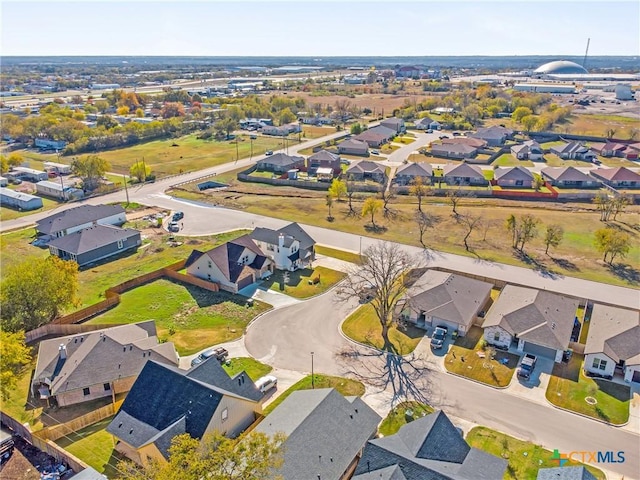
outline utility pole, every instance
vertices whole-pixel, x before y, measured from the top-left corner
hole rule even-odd
[[[315,389],[314,374],[314,352],[311,352],[311,373],[312,389]]]
[[[250,140],[250,160],[252,160],[253,152],[253,139],[251,135]]]
[[[127,180],[125,175],[123,174],[124,185],[125,189],[127,204],[127,206],[130,202],[129,203],[129,198],[127,184]]]

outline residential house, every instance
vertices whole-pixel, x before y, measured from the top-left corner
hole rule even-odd
[[[401,185],[410,185],[416,178],[420,177],[424,185],[427,185],[431,183],[431,178],[433,173],[432,166],[428,163],[423,163],[409,162],[404,164],[397,169],[394,179],[394,183]]]
[[[259,248],[264,255],[270,259],[277,269],[293,271],[299,268],[310,268],[315,257],[315,241],[296,223],[292,223],[278,230],[274,230],[267,228],[258,227],[250,234],[251,238]]]
[[[589,327],[585,350],[584,371],[606,376],[612,376],[618,371],[623,375],[626,382],[633,382],[640,383],[640,312],[599,304],[594,304]]]
[[[278,126],[266,125],[261,127],[260,132],[265,135],[276,136],[286,136],[292,133],[298,133],[302,131],[300,125],[296,123],[295,124],[291,123],[293,124],[289,124]]]
[[[60,182],[42,181],[35,184],[37,194],[51,197],[65,201],[79,199],[83,198],[84,194],[84,191],[70,186],[63,186]]]
[[[443,145],[452,144],[458,144],[467,145],[479,149],[481,149],[487,146],[487,141],[477,138],[461,136],[457,137],[449,138],[444,138],[440,141]]]
[[[54,238],[47,243],[51,254],[57,256],[63,260],[73,260],[81,267],[127,251],[137,249],[141,244],[141,236],[138,230],[128,228],[124,229],[109,225],[102,225],[98,224],[61,237]]]
[[[8,179],[5,177],[0,176],[0,187],[7,187],[8,185]]]
[[[43,162],[43,166],[46,171],[50,172],[54,172],[61,175],[68,175],[72,173],[71,165],[58,163],[54,162]]]
[[[478,152],[478,148],[465,144],[458,143],[456,144],[446,144],[432,144],[431,149],[432,155],[439,157],[458,159],[465,159],[474,158]]]
[[[362,181],[371,180],[378,183],[385,183],[386,179],[386,171],[385,166],[373,161],[362,160],[352,163],[346,171],[346,175],[349,180],[358,181]]]
[[[463,162],[458,164],[447,164],[443,170],[443,178],[445,183],[449,185],[470,186],[481,186],[488,185],[489,182],[486,180],[482,171],[478,166],[468,164]]]
[[[588,471],[586,467],[581,466],[570,467],[566,466],[561,467],[545,468],[539,468],[536,480],[598,480],[595,476]]]
[[[506,285],[487,313],[483,326],[485,340],[490,344],[509,348],[515,341],[518,350],[553,359],[556,363],[562,360],[563,352],[568,348],[574,324],[576,312],[579,304],[577,300],[555,293],[512,285]]]
[[[26,167],[14,167],[9,171],[4,174],[9,178],[17,179],[34,183],[35,183],[49,179],[47,171],[38,170]]]
[[[197,440],[209,432],[218,431],[228,437],[235,438],[255,422],[257,415],[262,413],[261,401],[262,394],[244,371],[233,378],[229,377],[216,358],[212,357],[187,371],[158,363],[152,360],[147,362],[137,378],[120,409],[106,430],[117,439],[115,450],[141,465],[146,465],[152,460],[162,461],[167,459],[172,437],[186,433]]]
[[[588,174],[605,184],[614,188],[629,189],[640,188],[640,174],[625,167],[619,167],[615,168],[600,168],[592,170]]]
[[[571,166],[569,167],[548,167],[541,170],[541,174],[544,179],[552,185],[561,188],[598,188],[602,185],[600,181],[579,170]]]
[[[94,225],[123,225],[126,221],[126,216],[124,208],[119,205],[83,205],[78,207],[72,208],[49,216],[36,222],[36,230],[38,235],[53,238],[64,236]]]
[[[489,146],[499,146],[504,144],[506,140],[512,138],[514,132],[510,129],[500,126],[495,125],[487,128],[482,128],[478,129],[476,133],[471,134],[471,137],[481,139],[486,141]]]
[[[225,243],[206,252],[194,250],[186,261],[187,274],[209,281],[218,283],[221,289],[234,293],[271,274],[274,266],[248,234]]]
[[[366,142],[370,148],[378,148],[389,141],[397,135],[396,130],[380,125],[367,130],[355,136],[354,139]]]
[[[333,125],[335,121],[331,118],[318,115],[313,116],[305,116],[298,119],[303,124],[320,126],[327,125]]]
[[[304,167],[305,161],[303,157],[297,156],[291,156],[284,153],[277,153],[260,160],[256,163],[258,171],[268,171],[278,173],[285,173],[290,170]]]
[[[427,270],[408,291],[405,298],[398,304],[398,310],[403,319],[415,324],[417,327],[425,329],[438,326],[445,326],[451,331],[456,331],[463,337],[477,318],[479,313],[485,310],[489,301],[492,288],[492,284],[461,275],[435,270]]]
[[[339,173],[341,170],[340,156],[326,150],[320,150],[307,158],[308,169],[308,173],[312,175],[320,168],[328,168],[335,172]]]
[[[60,140],[59,141],[43,138],[36,138],[34,143],[35,147],[39,148],[43,150],[63,150],[66,146],[68,142]]]
[[[430,414],[403,425],[396,434],[368,441],[352,480],[493,480],[503,478],[508,461],[469,446],[461,434],[444,412],[438,410]]]
[[[626,144],[614,142],[608,142],[604,143],[595,143],[591,144],[591,150],[604,157],[619,157],[631,160],[637,160],[638,156],[638,151]]]
[[[129,324],[41,341],[39,345],[36,367],[31,384],[32,394],[42,399],[46,399],[62,407],[113,395],[129,391],[135,380],[147,361],[151,359],[169,365],[178,365],[178,356],[172,342],[159,343],[155,323],[152,319],[144,322]]]
[[[22,211],[28,211],[43,208],[43,203],[41,198],[33,195],[20,192],[4,187],[0,187],[0,203],[5,207],[10,207]]]
[[[568,159],[589,161],[593,161],[597,157],[596,153],[584,144],[584,142],[576,141],[572,141],[560,145],[551,147],[550,151],[562,159]]]
[[[441,123],[434,120],[429,117],[422,117],[414,122],[415,128],[419,130],[437,130],[441,129]]]
[[[511,147],[511,153],[516,159],[521,160],[532,160],[534,161],[543,159],[543,151],[540,145],[534,140],[529,140],[521,144],[515,145]]]
[[[295,391],[279,405],[256,427],[256,431],[271,436],[277,433],[283,433],[287,436],[283,446],[283,465],[274,470],[269,478],[280,478],[284,480],[315,480],[322,479],[345,480],[351,478],[367,441],[375,436],[381,417],[359,397],[345,397],[332,388]]]
[[[401,118],[391,117],[393,118],[388,118],[381,121],[380,124],[382,126],[394,130],[398,134],[406,131],[405,121]]]
[[[497,185],[503,187],[522,187],[529,188],[533,186],[534,176],[528,169],[520,166],[514,167],[499,167],[494,170],[494,180]]]
[[[350,138],[338,144],[338,153],[343,154],[365,156],[369,156],[369,146],[366,142],[359,140],[355,138]]]

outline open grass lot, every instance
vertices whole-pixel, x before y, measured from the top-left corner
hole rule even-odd
[[[313,386],[311,374],[305,377],[293,385],[279,396],[265,408],[264,412],[266,416],[272,411],[292,393],[298,390],[308,390],[314,387],[318,389],[325,388],[335,388],[338,392],[344,396],[362,396],[365,392],[365,386],[361,382],[347,378],[330,376],[316,373],[313,377]]]
[[[517,366],[519,356],[502,351],[497,350],[493,359],[489,358],[486,351],[481,348],[483,330],[478,327],[472,327],[465,337],[459,337],[450,349],[445,359],[445,366],[448,371],[494,387],[505,387],[509,384]]]
[[[208,346],[236,339],[241,337],[247,324],[259,314],[270,309],[269,305],[255,300],[252,307],[247,306],[246,298],[238,295],[233,295],[226,292],[212,292],[189,285],[185,285],[165,279],[161,279],[123,293],[120,304],[108,311],[91,319],[88,323],[102,325],[128,324],[152,319],[156,321],[159,337],[174,342],[179,355],[189,355],[195,353]]]
[[[19,262],[28,257],[36,257],[45,258],[49,256],[49,250],[36,247],[29,243],[35,239],[35,228],[27,228],[25,229],[0,235],[0,265],[2,265],[2,269],[0,269],[0,273],[6,271],[7,267]]]
[[[485,427],[475,427],[467,434],[466,441],[473,447],[505,459],[509,462],[503,480],[514,480],[535,479],[540,468],[558,467],[558,462],[551,459],[552,452],[532,443],[521,440]],[[594,467],[585,466],[598,480],[607,479],[603,472]],[[578,466],[582,464],[570,461],[564,466]]]
[[[546,167],[567,167],[571,166],[576,167],[587,167],[594,166],[589,162],[578,160],[568,160],[562,159],[555,154],[551,153],[544,154],[544,156]]]
[[[425,416],[433,412],[433,408],[428,405],[413,401],[409,401],[407,402],[402,402],[392,409],[380,425],[378,430],[381,435],[388,436],[395,434],[401,427],[407,423],[407,417],[415,419]],[[412,415],[408,415],[408,411],[412,413]]]
[[[335,126],[322,126],[306,125],[302,125],[302,139],[314,139],[322,137],[336,132]]]
[[[360,262],[360,255],[355,253],[319,245],[315,245],[315,250],[316,254],[336,258],[348,262],[356,264]]]
[[[629,137],[633,129],[638,127],[638,119],[619,115],[585,114],[574,115],[570,116],[566,123],[561,126],[563,131],[567,130],[571,133],[590,136],[600,136],[605,137],[608,130],[612,129],[616,131],[615,138],[625,139]]]
[[[381,326],[373,308],[370,304],[365,304],[360,307],[347,318],[342,325],[342,330],[345,335],[353,340],[373,347],[378,349],[382,349],[384,345],[381,333]],[[393,325],[389,331],[389,336],[394,352],[401,355],[406,355],[412,352],[416,347],[425,334],[425,331],[409,325],[400,330],[397,325]]]
[[[241,371],[245,371],[252,381],[255,381],[272,371],[272,367],[249,357],[240,357],[238,358],[232,358],[223,363],[224,370],[232,377],[241,372]]]
[[[617,425],[625,423],[629,420],[630,391],[629,387],[606,380],[586,377],[581,368],[585,356],[574,353],[569,363],[555,364],[546,393],[546,398],[555,405],[601,420]],[[585,397],[593,397],[597,402],[594,406],[585,401]]]
[[[101,473],[105,474],[109,478],[115,478],[118,472],[116,467],[119,461],[127,459],[114,450],[115,441],[112,435],[106,432],[106,428],[114,417],[109,417],[83,429],[56,440],[57,444]]]
[[[287,272],[276,270],[267,280],[263,280],[263,285],[272,290],[287,294],[295,298],[304,299],[324,292],[343,279],[346,275],[345,273],[319,266],[309,270],[309,268],[297,270],[293,272]],[[318,283],[314,283],[316,279],[320,279]]]
[[[519,160],[509,153],[504,153],[496,158],[492,163],[493,166],[499,166],[503,167],[514,166],[519,166],[530,167],[534,166],[534,162],[527,160]]]
[[[523,202],[493,199],[463,198],[457,208],[460,213],[480,216],[486,226],[473,231],[470,237],[471,251],[466,251],[463,244],[464,226],[454,217],[448,199],[430,196],[423,204],[423,209],[435,215],[437,223],[424,237],[427,246],[440,251],[476,257],[484,261],[496,262],[533,268],[552,276],[571,276],[618,285],[633,286],[640,284],[640,271],[637,266],[640,258],[640,207],[631,206],[610,225],[627,233],[631,239],[631,247],[627,256],[614,269],[602,262],[602,256],[594,247],[594,231],[607,225],[599,221],[599,214],[594,205],[587,203],[564,204],[547,202]],[[189,192],[189,198],[242,209],[249,212],[308,224],[369,237],[420,246],[418,228],[414,220],[417,204],[415,197],[400,195],[389,204],[395,215],[386,220],[381,213],[376,216],[376,223],[382,227],[374,232],[366,229],[371,218],[349,216],[347,201],[334,202],[332,212],[335,220],[328,222],[326,201],[323,193],[297,190],[298,197],[290,199],[291,191],[278,188],[263,195],[236,194],[229,201],[229,192],[214,192],[203,195]],[[541,221],[537,236],[525,246],[525,257],[512,248],[504,223],[510,213],[518,216],[530,213]],[[543,240],[545,225],[558,224],[564,227],[564,239],[559,247],[551,249],[546,256]],[[366,197],[362,194],[354,203],[355,210],[359,212]],[[182,196],[182,192],[174,190],[173,195]]]
[[[30,403],[29,393],[31,380],[31,375],[36,366],[35,356],[37,355],[37,347],[32,350],[32,362],[25,366],[17,380],[16,386],[9,392],[9,396],[5,398],[0,398],[0,409],[8,414],[21,423],[28,423],[32,431],[41,430],[44,426],[41,417],[43,410],[41,406]]]

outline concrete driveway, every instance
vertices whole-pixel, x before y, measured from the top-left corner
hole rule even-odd
[[[262,301],[271,305],[276,309],[300,303],[301,301],[293,297],[267,288],[263,286],[258,282],[238,291],[240,295]]]
[[[543,405],[548,405],[545,395],[554,365],[554,360],[549,358],[538,356],[536,364],[533,373],[528,380],[522,378],[517,376],[517,369],[506,391],[513,395],[519,396]],[[510,353],[521,354],[521,352],[513,351]]]

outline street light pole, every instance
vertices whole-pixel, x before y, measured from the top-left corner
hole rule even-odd
[[[311,373],[312,379],[311,377],[312,385],[312,389],[315,389],[314,374],[314,352],[311,352]]]

